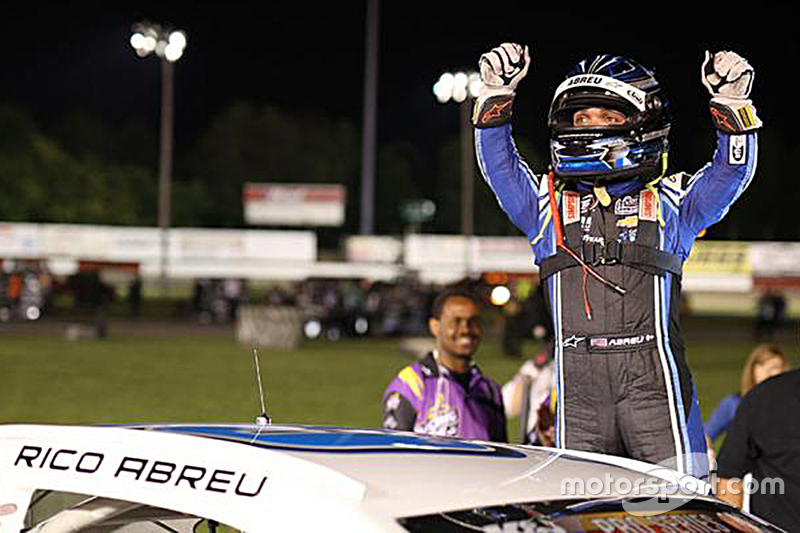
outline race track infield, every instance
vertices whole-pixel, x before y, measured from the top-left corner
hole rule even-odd
[[[89,322],[82,322],[88,335],[67,341],[67,329],[76,323],[60,321],[0,325],[0,422],[102,423],[195,421],[212,422],[250,422],[260,411],[251,346],[236,344],[233,325],[201,325],[189,321],[173,322],[117,320],[107,323],[107,335],[104,339],[91,338]],[[268,411],[275,422],[372,427],[381,425],[380,397],[384,388],[400,368],[414,359],[400,339],[358,339],[335,342],[312,341],[295,351],[259,349]],[[756,345],[752,320],[739,317],[697,317],[684,320],[688,359],[694,374],[704,419],[723,396],[738,389],[741,367],[750,350]],[[501,383],[510,378],[523,361],[502,355],[498,341],[487,339],[476,356],[481,369]],[[785,350],[796,368],[800,349],[799,325],[793,321],[779,329],[772,339]],[[516,440],[518,424],[511,420],[508,430],[512,440]],[[540,345],[526,343],[526,356],[533,355]]]

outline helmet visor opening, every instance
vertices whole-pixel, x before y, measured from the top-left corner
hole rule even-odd
[[[624,100],[613,94],[594,92],[583,92],[576,94],[564,94],[553,103],[550,114],[550,128],[554,134],[571,133],[578,131],[604,131],[611,133],[629,132],[640,127],[642,122],[648,119],[650,113],[643,113]],[[611,122],[596,124],[575,121],[577,113],[591,109],[608,110],[624,115],[625,119],[622,123]]]

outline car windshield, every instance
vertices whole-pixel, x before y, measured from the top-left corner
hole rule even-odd
[[[583,500],[519,503],[403,518],[398,522],[409,532],[464,532],[481,531],[493,533],[522,532],[561,532],[566,533],[633,532],[637,533],[656,532],[662,533],[675,532],[709,533],[728,532],[746,533],[763,532],[779,532],[780,530],[718,502],[702,499],[682,499],[663,497],[652,500],[639,499]]]
[[[205,518],[133,502],[73,493],[46,491],[36,491],[26,514],[26,533],[78,533],[110,533],[123,529],[127,533],[241,533],[235,528]]]

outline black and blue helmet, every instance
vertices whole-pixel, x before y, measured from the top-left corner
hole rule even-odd
[[[549,114],[551,164],[555,175],[562,179],[589,180],[599,182],[633,178],[649,181],[662,176],[665,171],[670,123],[669,106],[652,71],[628,58],[610,55],[597,55],[583,60],[572,68],[555,93]],[[621,112],[627,117],[623,124],[610,126],[577,126],[572,123],[575,111],[591,107],[606,108]]]

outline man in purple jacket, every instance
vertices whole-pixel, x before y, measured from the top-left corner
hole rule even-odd
[[[383,396],[384,412],[384,427],[441,436],[449,436],[507,442],[506,422],[500,386],[482,373],[472,359],[481,341],[480,302],[470,291],[458,288],[444,290],[434,301],[428,328],[435,339],[435,349],[418,362],[403,368],[387,388]]]

